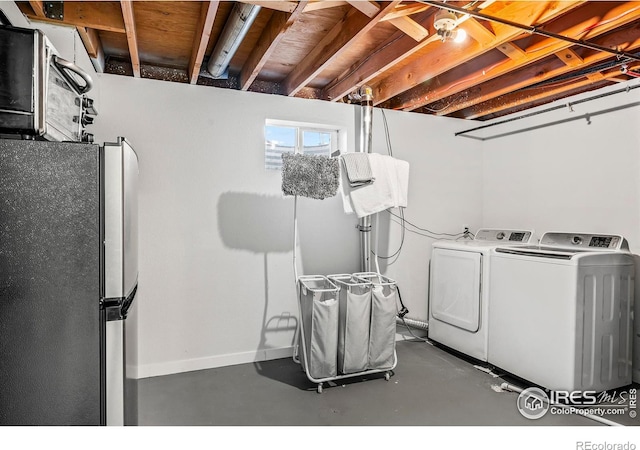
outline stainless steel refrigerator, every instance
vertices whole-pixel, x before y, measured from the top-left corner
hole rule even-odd
[[[116,143],[96,144],[0,139],[0,425],[120,425],[137,423],[137,391],[127,367],[136,358],[134,340],[126,333],[132,329],[130,310],[137,291],[138,275],[138,159],[127,139],[119,138]]]

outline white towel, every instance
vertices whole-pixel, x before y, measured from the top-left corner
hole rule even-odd
[[[373,182],[374,180],[367,153],[357,153],[346,153],[340,157],[347,175],[349,182],[352,187],[356,187]]]
[[[409,166],[408,162],[399,160],[386,155],[373,153],[368,154],[372,172],[375,180],[372,184],[358,187],[351,187],[347,175],[343,169],[341,173],[341,188],[344,210],[347,214],[355,212],[359,219],[392,207],[407,207]]]
[[[409,175],[409,163],[406,161],[395,159],[397,182],[396,186],[397,190],[394,207],[408,207],[408,197]]]

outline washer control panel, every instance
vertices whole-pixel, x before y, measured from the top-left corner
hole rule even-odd
[[[476,232],[474,240],[478,241],[501,242],[516,244],[514,243],[530,243],[533,233],[531,230],[513,230],[491,229],[480,229]]]
[[[594,234],[590,233],[575,233],[553,232],[549,232],[544,234],[539,245],[584,250],[601,250],[628,251],[628,244],[625,238],[619,235]]]

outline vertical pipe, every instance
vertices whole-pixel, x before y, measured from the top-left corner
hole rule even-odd
[[[360,88],[361,119],[360,124],[360,146],[359,151],[365,153],[371,153],[372,141],[373,100],[373,95],[372,88],[365,85]],[[361,272],[371,272],[371,263],[370,259],[371,253],[371,217],[367,216],[359,219],[358,229],[360,233],[361,263]]]

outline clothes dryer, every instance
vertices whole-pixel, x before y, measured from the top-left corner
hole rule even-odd
[[[532,243],[533,231],[526,230],[479,229],[472,240],[457,241],[453,240],[440,240],[433,243],[430,270],[429,318],[428,335],[430,339],[481,361],[487,361],[488,320],[489,300],[490,251],[500,245],[526,245]]]

